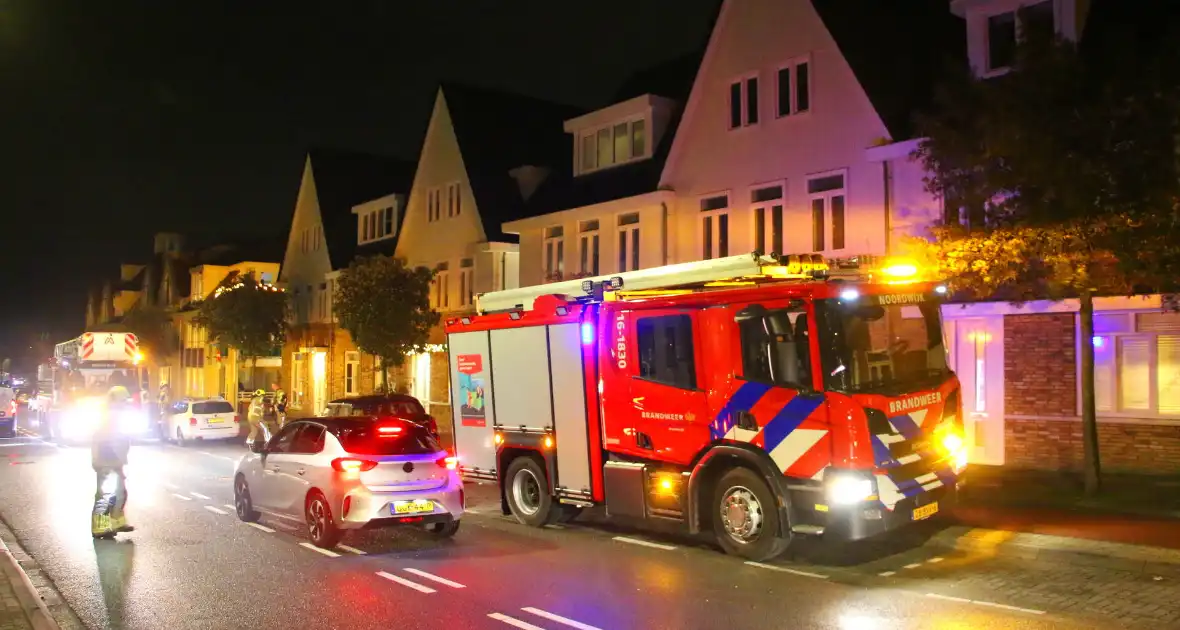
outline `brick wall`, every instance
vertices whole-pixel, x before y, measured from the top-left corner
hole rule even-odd
[[[1166,426],[1105,423],[1099,418],[1099,450],[1103,471],[1154,474],[1180,474],[1180,426]],[[1006,418],[1005,423],[1005,457],[1007,466],[1027,469],[1076,471],[1081,469],[1083,458],[1080,420],[1021,420]]]
[[[1076,417],[1077,375],[1074,316],[1066,314],[1009,315],[1004,317],[1005,379],[1004,399],[1006,415],[1053,416]]]

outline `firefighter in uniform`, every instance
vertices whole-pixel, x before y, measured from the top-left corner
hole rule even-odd
[[[254,392],[248,407],[247,418],[250,429],[247,439],[247,445],[254,443],[261,431],[262,425],[265,419],[265,406],[264,402],[265,390],[259,389]]]
[[[276,383],[273,385],[274,393],[274,406],[278,428],[280,429],[285,425],[287,402],[287,395],[280,385]]]
[[[104,518],[92,518],[92,533],[97,536],[117,532],[131,532],[135,528],[128,523],[124,512],[127,496],[124,468],[126,464],[130,443],[118,430],[116,419],[119,411],[130,404],[131,396],[126,387],[115,385],[108,392],[105,406],[102,412],[100,425],[94,436],[92,447],[92,466],[96,474],[96,484],[95,503],[104,497],[103,482],[110,474],[115,476],[115,502],[108,521]]]

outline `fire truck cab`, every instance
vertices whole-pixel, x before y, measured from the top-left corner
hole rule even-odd
[[[862,539],[933,516],[954,502],[967,463],[956,378],[948,367],[939,309],[945,287],[917,280],[918,268],[904,261],[826,261],[815,255],[777,257],[753,254],[480,295],[475,315],[447,320],[455,443],[463,476],[499,482],[503,512],[532,527],[575,516],[584,508],[602,505],[609,516],[680,521],[692,533],[711,530],[725,551],[759,561],[779,555],[796,535],[810,535],[839,540]]]

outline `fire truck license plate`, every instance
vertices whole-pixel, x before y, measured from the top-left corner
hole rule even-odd
[[[391,507],[392,514],[397,515],[401,515],[414,514],[434,511],[434,505],[432,501],[416,500],[418,501],[397,501]]]
[[[916,521],[926,519],[932,516],[938,512],[939,507],[937,502],[936,502],[916,508],[913,512],[913,520]]]

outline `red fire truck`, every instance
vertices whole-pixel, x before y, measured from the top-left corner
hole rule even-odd
[[[725,551],[759,561],[779,555],[796,535],[817,535],[836,540],[862,539],[930,517],[953,504],[967,463],[956,376],[948,368],[939,308],[945,287],[917,280],[920,271],[908,261],[825,261],[815,254],[777,257],[753,254],[480,295],[475,315],[447,320],[456,448],[464,477],[498,481],[503,512],[532,527],[573,517],[585,508],[603,504],[609,516],[681,521],[691,533],[712,530]]]

